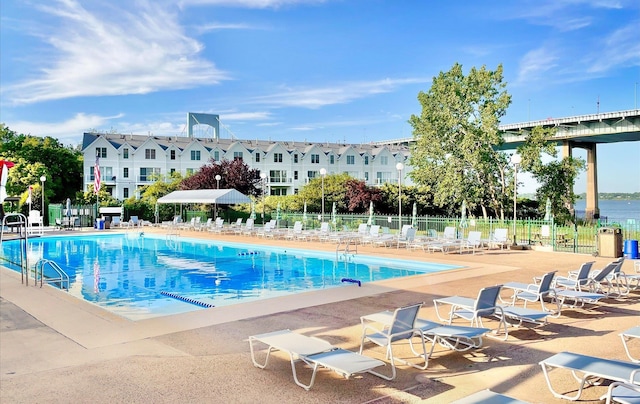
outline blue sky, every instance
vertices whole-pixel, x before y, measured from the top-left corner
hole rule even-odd
[[[472,66],[493,69],[502,64],[512,103],[502,124],[637,108],[640,77],[640,3],[636,0],[449,1],[445,2],[386,0],[133,0],[89,1],[59,0],[3,0],[0,6],[0,120],[17,132],[58,138],[65,144],[80,144],[82,133],[91,129],[139,134],[184,135],[187,112],[219,113],[224,128],[221,135],[252,139],[365,142],[411,136],[409,117],[422,111],[416,97],[419,91],[427,91],[434,76],[460,62],[467,73]],[[599,192],[640,192],[640,142],[598,146]],[[576,192],[583,192],[586,186],[584,175],[577,181]],[[520,192],[533,192],[536,185],[528,181]]]

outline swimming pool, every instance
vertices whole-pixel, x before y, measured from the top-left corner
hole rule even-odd
[[[158,235],[142,235],[135,233],[82,236],[64,236],[33,238],[28,241],[28,262],[32,266],[42,257],[56,262],[70,277],[69,293],[131,320],[137,320],[203,309],[204,307],[221,306],[315,290],[338,287],[354,287],[348,280],[367,282],[449,270],[460,266],[377,258],[361,255],[341,255],[296,249],[249,245],[189,238],[171,239]],[[2,264],[19,272],[19,267],[11,263],[18,262],[19,241],[4,241],[2,245]]]

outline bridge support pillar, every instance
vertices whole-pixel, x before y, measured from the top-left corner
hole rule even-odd
[[[598,219],[600,215],[598,204],[597,164],[597,158],[596,143],[578,143],[567,141],[563,141],[562,151],[563,157],[568,157],[572,156],[572,147],[578,147],[587,150],[587,175],[586,198],[585,219]]]

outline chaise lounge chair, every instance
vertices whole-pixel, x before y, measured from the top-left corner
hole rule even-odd
[[[627,383],[615,382],[610,384],[606,398],[605,404],[617,403],[624,404],[636,404],[640,402],[640,385],[636,385]]]
[[[492,391],[487,389],[488,390],[483,390],[461,399],[453,402],[450,404],[527,404],[527,402],[521,401],[503,394],[496,393]]]
[[[362,354],[365,343],[370,342],[381,347],[385,348],[386,356],[390,362],[392,371],[390,376],[379,375],[387,380],[393,380],[396,376],[396,371],[395,362],[397,361],[421,370],[427,369],[428,363],[428,356],[426,350],[426,345],[422,331],[414,327],[421,304],[415,304],[409,306],[398,308],[394,312],[388,326],[381,329],[376,328],[364,322],[359,353]],[[399,341],[408,341],[413,353],[424,360],[424,364],[420,365],[395,357],[393,348],[394,344]],[[422,353],[417,352],[413,345],[412,340],[417,334],[420,338],[420,343],[422,347]]]
[[[248,337],[253,365],[263,370],[267,365],[271,351],[281,350],[289,355],[294,380],[297,385],[308,391],[314,384],[318,369],[322,367],[329,369],[347,378],[357,374],[367,372],[380,377],[385,377],[372,370],[386,364],[382,361],[367,357],[360,354],[336,347],[321,339],[300,334],[287,329]],[[313,368],[310,381],[306,384],[299,380],[296,368],[296,362],[303,362]],[[260,363],[256,360],[255,343],[261,343],[268,346],[264,363]]]
[[[640,326],[636,326],[629,329],[620,334],[625,350],[630,360],[636,363],[640,363],[640,356],[634,357],[631,353],[628,346],[628,342],[633,339],[640,339]]]
[[[562,398],[574,401],[579,399],[583,390],[586,385],[595,385],[595,379],[602,379],[617,382],[621,382],[636,385],[640,384],[640,366],[634,363],[589,356],[570,352],[561,352],[550,357],[540,362],[548,387],[552,394],[558,398]],[[575,395],[571,396],[557,392],[553,387],[550,378],[551,370],[564,369],[570,371],[575,378],[579,383],[579,387]]]
[[[494,318],[498,320],[498,325],[494,332],[495,335],[500,335],[501,329],[504,331],[503,341],[508,338],[508,325],[513,325],[517,326],[526,325],[542,325],[546,324],[546,317],[550,314],[546,312],[519,307],[498,305],[497,303],[502,285],[496,285],[496,286],[481,288],[476,299],[456,296],[434,299],[434,307],[438,318],[451,324],[456,317],[464,319],[470,322],[472,326],[480,327],[484,327],[482,320],[484,318]],[[445,305],[450,305],[449,315],[445,317],[441,315],[439,307]]]

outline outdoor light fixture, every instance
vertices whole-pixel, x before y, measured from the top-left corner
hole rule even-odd
[[[262,214],[262,221],[264,224],[265,218],[265,211],[266,191],[266,177],[267,177],[266,173],[262,172],[261,171],[260,176],[262,184],[263,197]]]
[[[44,189],[44,185],[46,181],[46,177],[47,176],[43,175],[39,178],[42,183],[41,191],[42,195],[42,207],[41,205],[42,222],[41,226],[44,226],[45,205],[45,198]]]
[[[219,189],[219,183],[221,179],[221,177],[218,173],[215,177],[216,182],[217,186],[216,184],[216,189]]]
[[[321,168],[320,171],[322,187],[322,205],[321,209],[322,213],[322,220],[320,221],[324,221],[325,208],[325,204],[324,185],[324,177],[326,176],[327,172],[326,168]]]
[[[517,176],[518,168],[521,162],[521,157],[518,153],[511,155],[511,162],[514,166],[514,189],[513,212],[513,246],[517,245],[516,231],[517,211]]]
[[[402,221],[401,216],[402,212],[401,201],[401,189],[402,175],[402,171],[404,168],[404,164],[400,162],[396,164],[396,168],[398,171],[398,181],[399,195],[398,204],[399,214],[398,219],[399,217],[399,223],[398,228],[400,232],[400,230],[402,226]]]

